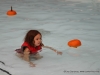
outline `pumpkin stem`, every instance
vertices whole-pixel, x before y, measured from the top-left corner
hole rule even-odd
[[[11,12],[12,10],[12,5],[11,7]]]

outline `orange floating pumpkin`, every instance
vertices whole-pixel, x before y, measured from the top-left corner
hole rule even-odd
[[[71,47],[78,48],[76,47],[81,46],[81,41],[77,39],[72,39],[74,40],[70,40],[68,43],[68,46]]]
[[[8,16],[13,16],[17,14],[15,10],[12,9],[12,5],[11,7],[11,10],[8,10],[7,13]]]

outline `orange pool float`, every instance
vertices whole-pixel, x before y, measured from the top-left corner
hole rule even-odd
[[[68,46],[71,47],[77,48],[77,47],[81,46],[81,41],[77,39],[72,39],[74,40],[70,40],[68,43]]]
[[[12,9],[12,5],[11,7],[11,10],[8,10],[6,14],[9,16],[13,16],[17,14],[15,10]]]

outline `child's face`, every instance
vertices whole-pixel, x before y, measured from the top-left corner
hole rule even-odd
[[[38,34],[34,37],[34,44],[35,46],[39,46],[41,44],[42,40],[41,41],[41,36],[42,35]]]

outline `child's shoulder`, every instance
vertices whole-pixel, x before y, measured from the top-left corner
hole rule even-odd
[[[24,42],[23,41],[22,46],[28,46],[30,45],[26,42]]]

